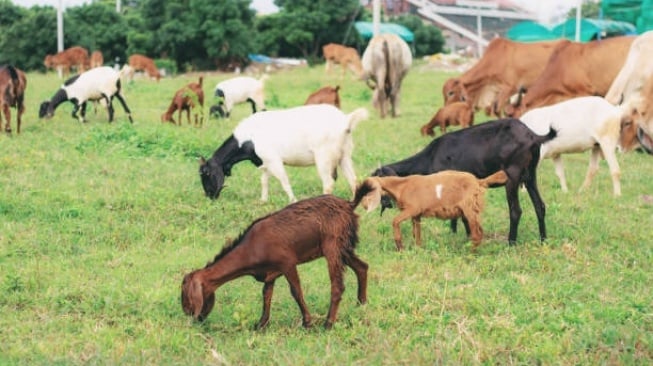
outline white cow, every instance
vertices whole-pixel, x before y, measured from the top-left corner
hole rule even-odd
[[[614,104],[618,104],[633,97],[634,94],[640,93],[645,82],[651,74],[653,76],[653,31],[649,31],[642,34],[635,39],[632,44],[625,62],[622,68],[611,85],[605,97],[605,99]]]
[[[390,114],[394,117],[399,116],[399,97],[401,85],[403,79],[412,65],[412,56],[411,51],[407,44],[398,36],[394,34],[379,34],[371,39],[362,57],[363,75],[363,80],[365,80],[370,88],[374,89],[373,102],[374,107],[379,109],[381,118],[385,117],[388,102],[390,103]],[[370,80],[375,83],[370,85]]]

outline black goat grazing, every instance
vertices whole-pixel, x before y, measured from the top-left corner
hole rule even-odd
[[[331,301],[324,328],[330,329],[335,321],[340,301],[345,288],[343,278],[345,264],[355,272],[358,282],[358,299],[361,304],[366,303],[367,275],[368,265],[355,255],[354,250],[358,240],[358,216],[353,212],[359,201],[350,202],[331,195],[323,195],[293,203],[281,210],[256,220],[231,245],[226,247],[203,269],[193,271],[185,276],[182,283],[181,301],[184,312],[201,321],[207,317],[214,305],[216,289],[225,283],[242,276],[251,275],[258,281],[263,282],[263,313],[255,328],[260,329],[266,326],[269,320],[271,300],[276,279],[282,275],[286,277],[293,296],[300,308],[304,327],[311,326],[311,316],[305,303],[296,266],[325,256],[331,282]]]
[[[416,155],[395,163],[383,166],[374,172],[373,176],[406,176],[415,174],[424,175],[432,174],[444,170],[455,170],[469,172],[479,178],[484,178],[500,170],[504,170],[508,177],[505,187],[510,214],[510,229],[508,238],[511,245],[516,242],[518,226],[522,211],[519,203],[518,188],[523,183],[527,190],[536,212],[541,240],[546,240],[545,215],[545,205],[538,190],[536,178],[536,170],[540,155],[540,145],[556,137],[556,131],[552,129],[546,136],[537,135],[517,119],[502,119],[481,124],[446,134],[435,139]],[[451,222],[452,231],[456,232],[457,222],[454,218]],[[468,233],[469,229],[464,221]]]
[[[4,129],[6,133],[11,133],[11,116],[10,107],[16,108],[16,115],[17,133],[20,134],[21,122],[21,117],[25,110],[24,101],[24,94],[27,84],[25,74],[22,70],[16,68],[13,66],[10,65],[6,66],[0,66],[0,113],[4,114],[6,120]],[[0,127],[1,127],[2,118],[0,115]]]

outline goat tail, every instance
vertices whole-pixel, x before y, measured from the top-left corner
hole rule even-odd
[[[483,179],[479,179],[479,183],[485,188],[493,186],[498,186],[503,185],[507,182],[508,178],[508,177],[504,170],[500,170],[496,172]]]
[[[359,205],[361,201],[366,195],[374,190],[374,187],[370,184],[368,180],[367,179],[361,183],[356,189],[355,194],[353,199],[350,203],[350,204],[353,210],[354,209]]]
[[[11,94],[10,100],[16,100],[20,93],[19,91],[20,85],[20,80],[18,72],[14,66],[10,65],[6,66],[10,77],[12,82],[12,84]],[[10,102],[11,105],[15,102]]]
[[[354,130],[358,123],[369,118],[369,113],[367,109],[363,107],[360,107],[355,110],[347,115],[348,121],[348,131],[350,132]]]
[[[553,139],[557,136],[557,130],[550,128],[549,133],[546,135],[537,135],[537,142],[541,144],[545,143]]]
[[[201,88],[203,85],[203,76],[199,76],[198,83]]]

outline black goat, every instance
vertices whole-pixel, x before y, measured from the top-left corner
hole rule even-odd
[[[416,155],[395,163],[383,166],[374,172],[373,176],[406,176],[415,174],[426,175],[445,170],[457,170],[472,173],[478,178],[484,178],[500,170],[504,170],[508,177],[505,187],[510,213],[510,223],[509,242],[512,246],[516,242],[518,226],[522,211],[519,202],[518,191],[520,184],[524,184],[533,203],[538,220],[541,241],[546,240],[545,215],[545,206],[538,191],[536,179],[536,169],[540,156],[540,145],[556,137],[556,131],[552,129],[547,136],[537,135],[517,119],[503,119],[485,123],[446,134],[434,140]],[[451,224],[452,230],[456,232],[457,222],[452,219]],[[469,234],[469,229],[465,224]]]

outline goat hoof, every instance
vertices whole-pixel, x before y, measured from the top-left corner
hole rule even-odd
[[[325,330],[331,330],[333,326],[333,323],[327,320],[324,325]]]

